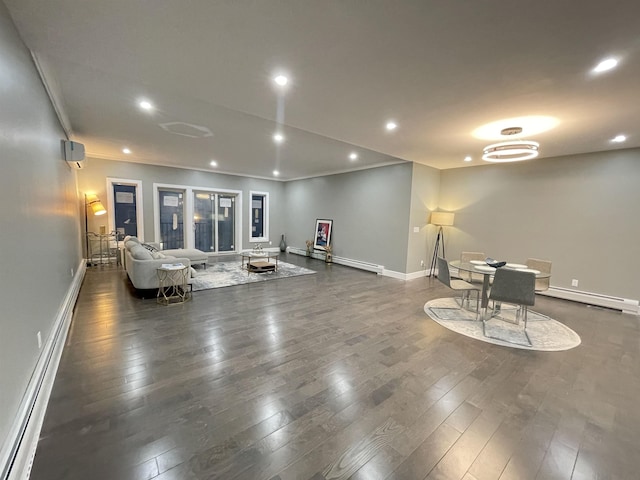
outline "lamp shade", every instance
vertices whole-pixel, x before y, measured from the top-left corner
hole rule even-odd
[[[435,225],[442,226],[452,226],[454,223],[454,212],[432,212],[431,215],[430,223]]]
[[[106,210],[100,201],[96,194],[91,194],[86,196],[87,205],[91,207],[93,214],[97,216],[105,214]]]

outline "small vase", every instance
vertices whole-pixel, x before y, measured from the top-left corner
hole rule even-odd
[[[332,264],[332,253],[327,252],[326,255],[325,262],[330,264],[331,262]]]
[[[281,239],[279,246],[281,252],[285,252],[286,250],[287,244],[286,246],[285,236],[286,235],[282,234]]]

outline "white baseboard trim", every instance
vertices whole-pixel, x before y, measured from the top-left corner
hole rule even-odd
[[[305,249],[303,249],[295,247],[287,247],[287,251],[290,253],[302,256],[308,256]],[[314,251],[312,251],[310,257],[315,259],[324,260],[324,255],[322,255]]]
[[[429,276],[430,269],[426,269],[414,272],[409,273],[405,273],[384,269],[381,275],[406,281],[408,281]]]
[[[366,262],[342,257],[333,256],[333,262],[346,266],[363,270],[379,274],[383,274],[385,268],[381,265]]]
[[[621,298],[589,292],[568,289],[560,287],[551,287],[547,290],[538,294],[563,299],[620,310],[624,313],[640,315],[640,302],[637,300]]]
[[[384,266],[376,264],[333,255],[333,263],[381,274],[383,274]],[[306,256],[306,249],[303,249],[295,247],[287,247],[287,252],[303,256]],[[325,261],[325,254],[321,252],[313,251],[310,256],[313,258]]]
[[[86,260],[83,259],[77,269],[75,276],[57,313],[50,333],[45,343],[24,395],[20,406],[0,456],[1,480],[28,480],[47,406],[73,314],[73,311],[86,270]]]

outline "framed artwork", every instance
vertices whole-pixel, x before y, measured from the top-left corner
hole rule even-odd
[[[332,220],[324,219],[317,219],[316,221],[314,237],[314,243],[313,248],[319,250],[326,250],[327,246],[331,245],[332,224],[333,222]]]

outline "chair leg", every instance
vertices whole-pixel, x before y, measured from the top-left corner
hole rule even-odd
[[[482,318],[483,328],[483,336],[494,339],[509,343],[532,347],[533,345],[531,341],[527,331],[527,327],[528,307],[523,305],[518,307],[517,317],[522,309],[523,320],[524,319],[523,323],[524,327],[523,331],[526,339],[527,344],[516,342],[512,342],[503,338],[487,335],[486,330],[486,318]],[[493,318],[495,313],[495,301],[493,310],[490,318]],[[517,323],[519,326],[519,318]],[[514,323],[510,322],[506,321],[509,323]]]
[[[528,334],[527,329],[527,323],[528,311],[528,307],[526,306],[522,306],[522,307],[524,310],[524,330],[525,336],[530,347],[531,345],[532,347],[532,343]]]

